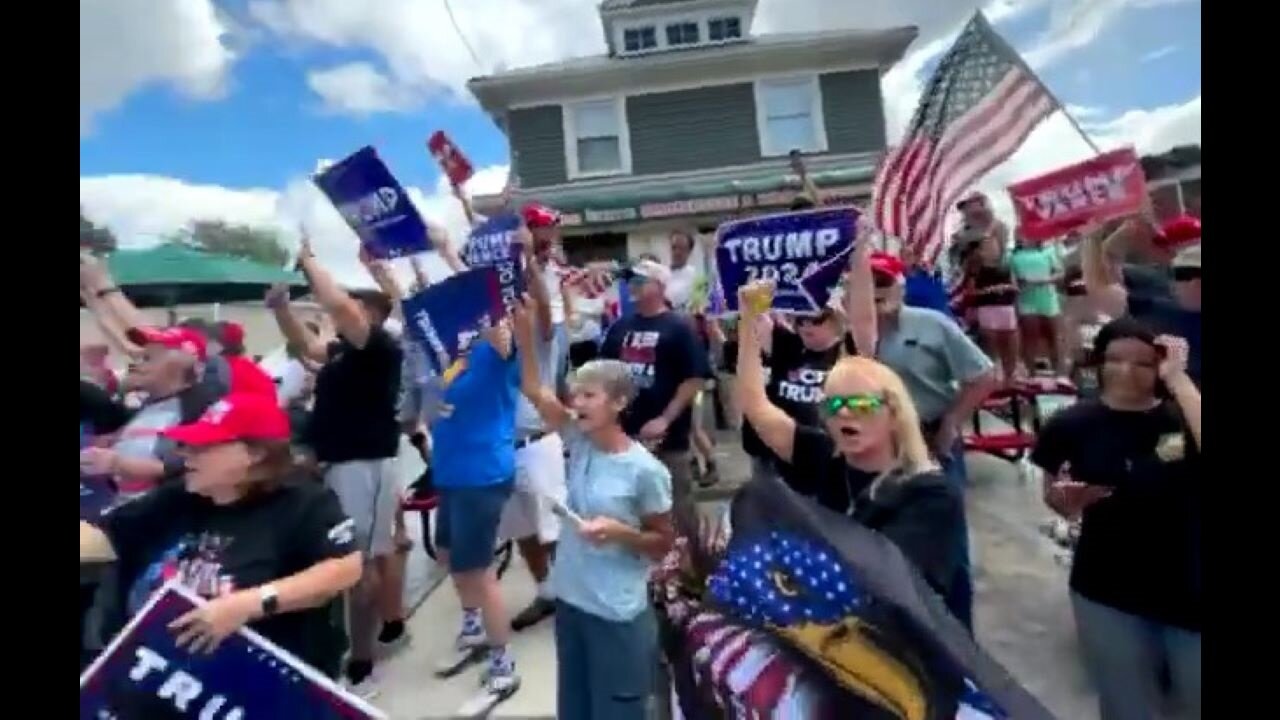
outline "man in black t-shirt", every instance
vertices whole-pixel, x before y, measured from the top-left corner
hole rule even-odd
[[[351,658],[346,669],[347,680],[361,695],[373,693],[372,676],[375,641],[380,621],[376,600],[381,577],[379,560],[394,553],[394,518],[398,503],[395,463],[399,441],[397,411],[402,355],[400,344],[382,327],[393,308],[390,298],[378,291],[344,291],[317,261],[304,237],[298,265],[307,276],[316,299],[332,319],[339,338],[327,346],[305,328],[289,309],[287,290],[278,286],[267,296],[283,334],[307,358],[324,364],[316,379],[309,438],[317,460],[325,466],[325,483],[337,494],[344,512],[354,521],[357,541],[367,561],[361,584],[348,598]]]
[[[677,515],[691,523],[693,507],[690,459],[691,402],[703,385],[709,372],[707,356],[688,318],[670,311],[665,298],[665,286],[671,274],[668,268],[653,260],[641,260],[625,272],[635,312],[618,320],[609,330],[601,349],[601,357],[626,362],[640,391],[628,408],[623,425],[629,435],[656,447],[656,453],[671,473]]]

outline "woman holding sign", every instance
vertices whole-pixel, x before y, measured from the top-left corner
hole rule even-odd
[[[516,343],[520,351],[521,389],[550,429],[561,433],[568,452],[567,502],[558,509],[569,525],[561,534],[551,580],[557,599],[555,632],[558,664],[557,717],[563,720],[641,720],[647,716],[648,697],[657,660],[657,628],[646,590],[649,568],[669,551],[673,541],[671,476],[662,462],[623,430],[621,416],[636,390],[627,364],[614,360],[594,360],[577,369],[570,380],[572,410],[560,402],[553,388],[541,383],[530,305],[528,298],[514,315]]]
[[[106,514],[99,528],[80,522],[80,562],[116,560],[130,613],[135,613],[164,582],[173,578],[209,601],[171,625],[180,645],[194,652],[212,652],[228,636],[247,625],[329,677],[337,677],[345,643],[343,629],[326,606],[334,598],[355,585],[361,577],[362,562],[353,527],[332,492],[294,472],[288,420],[273,396],[235,393],[214,404],[198,422],[165,430],[162,435],[180,444],[187,468],[184,482],[167,484]]]
[[[758,340],[752,332],[740,334],[737,393],[741,410],[767,446],[794,469],[792,488],[826,507],[885,535],[914,563],[927,582],[944,598],[951,598],[953,588],[964,579],[966,546],[962,496],[958,487],[948,481],[931,458],[915,407],[901,379],[889,368],[866,357],[844,357],[835,363],[823,382],[822,427],[810,427],[796,421],[766,396]],[[773,285],[756,282],[739,289],[740,322],[748,326],[770,307]],[[947,604],[953,615],[963,618],[967,608]]]

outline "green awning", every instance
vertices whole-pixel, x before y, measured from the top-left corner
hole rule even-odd
[[[203,252],[197,249],[167,242],[147,250],[119,250],[107,257],[107,266],[117,285],[137,304],[144,307],[243,301],[263,298],[266,288],[278,283],[289,284],[292,296],[298,297],[306,293],[309,287],[301,274],[240,258]]]
[[[743,177],[737,179],[696,182],[667,182],[647,187],[643,185],[619,188],[615,190],[568,191],[560,193],[547,193],[539,196],[562,211],[579,212],[587,209],[598,210],[636,207],[651,203],[658,203],[714,197],[767,193],[797,189],[789,175],[772,172],[768,174]],[[870,182],[874,176],[874,167],[866,166],[811,173],[811,178],[820,188]]]

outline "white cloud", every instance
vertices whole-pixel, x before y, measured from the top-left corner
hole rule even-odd
[[[1140,63],[1150,63],[1170,55],[1181,49],[1175,45],[1166,45],[1143,55],[1140,59]]]
[[[144,175],[111,175],[80,178],[80,201],[87,218],[112,229],[123,247],[145,247],[201,218],[276,228],[291,247],[295,247],[299,226],[305,226],[311,234],[317,256],[344,285],[367,285],[371,282],[356,258],[357,238],[323,194],[305,177],[294,178],[282,189],[253,188],[235,189],[212,185],[198,185],[167,177]],[[445,226],[458,243],[467,234],[466,220],[444,179],[428,192],[412,186],[405,189],[423,216]],[[468,184],[469,191],[475,194],[498,192],[506,183],[507,166],[491,166],[480,169]],[[431,277],[447,275],[447,267],[432,253],[423,260]],[[397,271],[407,283],[410,271],[406,263],[397,263]]]
[[[369,63],[356,62],[310,72],[307,76],[307,85],[320,97],[328,110],[361,115],[383,112],[407,111],[416,106],[420,98],[409,88],[395,83]]]
[[[80,0],[80,131],[82,136],[91,131],[94,117],[99,113],[116,107],[133,91],[151,84],[167,84],[195,99],[214,99],[225,91],[227,71],[236,57],[230,46],[229,26],[216,10],[212,0]]]

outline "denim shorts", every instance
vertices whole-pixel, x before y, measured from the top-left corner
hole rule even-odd
[[[439,503],[436,512],[435,545],[449,551],[449,571],[456,574],[484,569],[493,562],[499,524],[504,507],[514,488],[514,479],[499,484],[471,487],[438,487]]]

